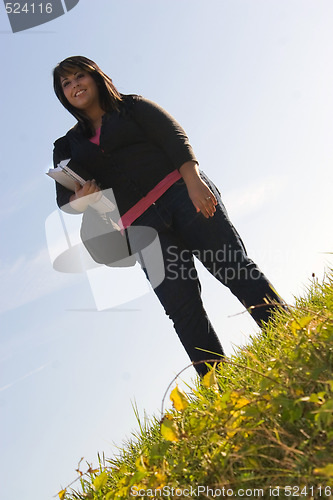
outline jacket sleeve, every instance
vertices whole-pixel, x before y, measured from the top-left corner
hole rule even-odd
[[[135,119],[153,142],[163,149],[170,159],[175,168],[179,169],[186,161],[194,161],[198,163],[185,131],[173,117],[161,107],[155,103],[140,96],[136,96],[133,108],[133,115]]]
[[[65,212],[73,214],[79,214],[69,204],[69,200],[73,192],[63,186],[57,182],[55,182],[56,186],[56,199],[58,207]],[[61,161],[70,158],[71,154],[69,145],[67,137],[63,137],[55,141],[54,145],[53,154],[53,163],[55,169],[60,162]]]

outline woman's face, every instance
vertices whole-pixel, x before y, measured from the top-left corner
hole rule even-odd
[[[97,84],[89,72],[76,68],[78,69],[73,69],[73,73],[70,73],[65,76],[60,78],[60,82],[65,96],[69,103],[73,106],[88,113],[98,106],[99,109],[99,94]]]

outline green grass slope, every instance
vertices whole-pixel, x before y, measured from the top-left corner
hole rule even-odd
[[[155,498],[277,498],[299,497],[306,499],[333,498],[333,278],[331,274],[322,285],[313,282],[306,298],[298,299],[288,312],[278,313],[261,334],[224,363],[210,372],[197,386],[185,393],[176,385],[171,393],[174,409],[166,411],[161,422],[154,418],[149,422],[140,423],[140,431],[121,451],[119,457],[100,460],[99,468],[80,473],[80,492],[69,488],[58,493],[61,499],[90,499],[99,500]]]

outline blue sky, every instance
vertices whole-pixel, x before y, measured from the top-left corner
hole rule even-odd
[[[6,499],[47,500],[75,478],[75,469],[80,458],[97,464],[97,452],[115,453],[114,442],[118,445],[137,427],[132,405],[135,400],[140,411],[158,415],[164,391],[175,374],[189,361],[158,301],[138,273],[96,270],[104,281],[103,295],[111,294],[121,281],[128,290],[128,300],[98,311],[95,300],[101,288],[93,290],[91,275],[58,273],[51,267],[44,225],[56,209],[53,182],[44,173],[51,167],[53,142],[74,124],[73,118],[58,102],[52,91],[52,68],[66,56],[82,54],[96,61],[123,93],[139,93],[163,106],[182,124],[189,136],[201,166],[220,189],[230,216],[250,253],[287,302],[293,303],[295,295],[304,293],[313,272],[321,280],[332,259],[326,252],[332,252],[333,72],[333,3],[329,0],[177,0],[96,0],[80,0],[79,4],[64,16],[25,32],[11,33],[4,6],[0,4],[0,41],[2,45],[1,108],[1,171],[2,177],[0,271],[1,354],[0,363],[1,495]],[[235,298],[198,265],[206,308],[228,354],[258,331]],[[196,375],[190,369],[183,376],[187,382]]]

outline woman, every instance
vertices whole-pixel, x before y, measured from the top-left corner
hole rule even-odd
[[[198,163],[184,131],[176,121],[160,107],[140,96],[119,94],[111,79],[92,61],[80,55],[66,59],[57,65],[53,72],[55,93],[63,105],[77,120],[76,126],[54,143],[54,165],[68,157],[68,146],[72,159],[89,174],[90,178],[83,186],[77,184],[74,193],[57,184],[57,202],[59,207],[74,213],[83,213],[100,194],[100,187],[113,189],[123,228],[149,226],[157,231],[163,255],[165,277],[161,283],[152,285],[166,312],[173,322],[176,331],[198,373],[204,375],[208,368],[204,361],[213,358],[220,359],[225,354],[204,309],[200,294],[201,287],[194,264],[194,256],[200,259],[207,269],[239,299],[259,325],[268,321],[273,310],[283,303],[267,279],[253,261],[249,259],[240,237],[228,218],[218,190],[198,167]],[[140,262],[149,280],[145,263]]]

